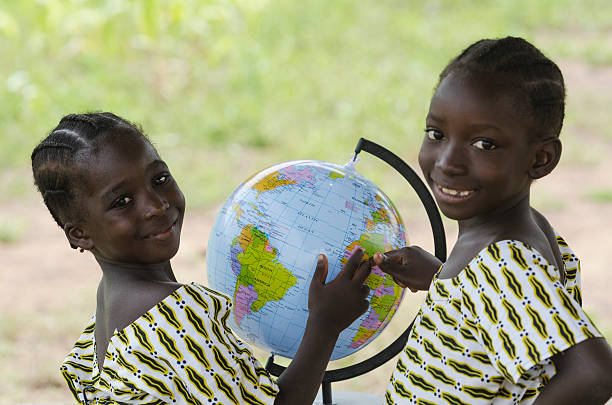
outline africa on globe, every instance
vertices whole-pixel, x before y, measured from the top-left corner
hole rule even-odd
[[[396,209],[387,196],[374,184],[356,172],[352,162],[343,166],[317,160],[298,160],[278,164],[256,174],[239,186],[227,199],[217,216],[211,232],[207,250],[207,270],[209,286],[230,296],[234,302],[232,327],[243,339],[260,348],[290,359],[295,355],[304,332],[308,314],[307,306],[309,286],[315,270],[318,253],[327,255],[329,266],[327,283],[337,275],[348,258],[359,245],[364,249],[366,259],[374,254],[407,246],[403,223]],[[403,297],[403,289],[376,266],[365,281],[370,288],[370,308],[339,335],[331,359],[335,360],[352,354],[364,347],[379,335],[394,315]]]

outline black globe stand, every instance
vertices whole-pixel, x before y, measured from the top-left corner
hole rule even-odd
[[[425,209],[429,219],[434,238],[435,256],[443,262],[446,260],[446,244],[444,228],[437,206],[426,186],[408,164],[389,150],[375,143],[364,138],[360,138],[356,146],[354,160],[361,151],[365,151],[379,158],[389,164],[405,178],[418,195]],[[333,404],[332,398],[331,383],[350,379],[366,373],[382,365],[399,353],[405,345],[414,322],[414,319],[404,332],[393,342],[387,347],[373,356],[357,364],[337,369],[326,371],[323,378],[321,391],[323,404],[328,405]],[[267,361],[265,368],[271,374],[277,377],[287,368],[274,363],[274,357],[272,353]]]

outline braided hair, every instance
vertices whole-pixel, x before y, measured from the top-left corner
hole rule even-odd
[[[134,124],[114,114],[107,112],[100,113],[70,114],[63,117],[55,129],[35,147],[31,156],[33,175],[35,184],[52,216],[58,225],[63,229],[66,222],[78,218],[80,214],[80,207],[76,202],[83,183],[83,172],[79,164],[83,153],[87,152],[89,156],[97,153],[101,140],[111,136],[125,135],[127,133],[139,136],[148,141],[140,128]]]
[[[449,63],[439,76],[438,87],[443,79],[452,73],[487,73],[500,74],[512,87],[521,102],[527,106],[527,112],[535,125],[535,138],[558,137],[561,130],[564,118],[565,102],[565,88],[563,76],[558,66],[534,46],[522,38],[508,37],[499,39],[484,39],[476,42],[471,45]]]

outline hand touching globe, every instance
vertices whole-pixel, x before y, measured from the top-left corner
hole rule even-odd
[[[301,160],[282,163],[261,171],[240,185],[224,203],[214,223],[207,249],[207,266],[208,282],[211,287],[232,297],[234,303],[232,325],[234,330],[245,340],[258,347],[284,357],[293,358],[300,343],[308,316],[308,287],[313,276],[319,252],[327,255],[329,266],[327,281],[334,279],[346,261],[359,245],[365,250],[364,258],[371,257],[374,253],[392,250],[406,246],[405,230],[399,214],[387,196],[374,184],[357,173],[351,163],[344,166],[316,160]],[[392,318],[403,297],[403,289],[378,268],[374,267],[365,282],[370,289],[368,310],[339,335],[331,360],[335,360],[352,354],[367,345],[382,331]]]

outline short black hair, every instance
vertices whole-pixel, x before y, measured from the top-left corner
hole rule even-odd
[[[533,45],[524,39],[516,37],[506,37],[498,39],[482,39],[472,44],[464,50],[446,66],[439,76],[438,86],[450,73],[460,73],[473,74],[484,73],[501,74],[512,86],[521,102],[525,101],[529,113],[535,126],[535,138],[558,137],[562,128],[565,112],[565,86],[563,76],[558,66]]]
[[[79,188],[83,180],[78,155],[86,151],[91,155],[97,153],[100,141],[108,136],[120,135],[130,133],[141,137],[150,143],[139,126],[120,117],[110,112],[94,112],[82,114],[70,114],[63,117],[55,128],[35,148],[32,153],[31,158],[34,182],[52,216],[58,225],[63,228],[66,222],[78,218],[80,206],[76,202]]]

